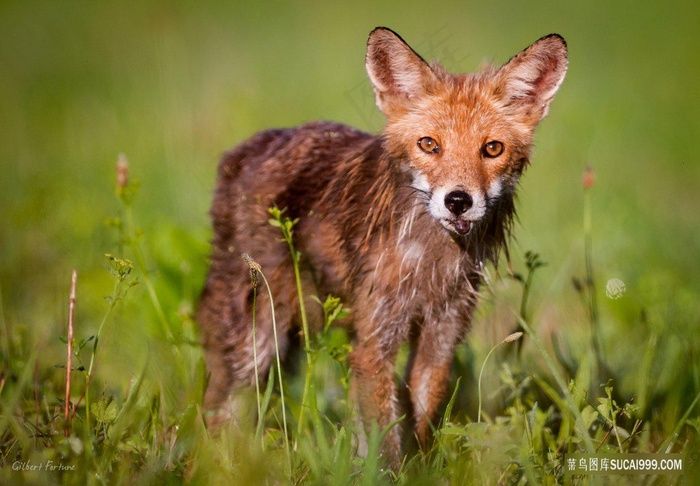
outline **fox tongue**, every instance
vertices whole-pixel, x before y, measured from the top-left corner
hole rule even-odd
[[[460,235],[464,235],[468,233],[470,229],[471,225],[470,221],[460,220],[456,220],[454,224],[456,230]]]

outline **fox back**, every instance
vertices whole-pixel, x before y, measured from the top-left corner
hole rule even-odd
[[[354,339],[350,362],[353,374],[352,393],[364,423],[385,426],[407,411],[420,446],[428,443],[431,423],[445,395],[454,349],[468,331],[485,263],[496,262],[510,232],[517,183],[529,160],[534,130],[543,117],[567,70],[567,51],[564,39],[555,34],[543,37],[500,67],[488,67],[474,74],[450,74],[436,63],[428,64],[393,31],[377,27],[368,38],[366,65],[378,108],[387,116],[383,133],[374,136],[337,123],[321,122],[259,133],[226,154],[221,161],[213,208],[214,237],[211,267],[198,312],[210,378],[204,404],[215,413],[213,423],[231,415],[228,398],[232,390],[253,384],[255,370],[251,321],[253,296],[248,267],[239,255],[247,252],[259,264],[270,282],[283,352],[296,328],[299,305],[289,251],[279,237],[279,230],[268,224],[268,208],[276,205],[298,221],[293,239],[301,253],[302,281],[306,295],[338,295],[352,310],[347,323]],[[258,372],[265,377],[273,356],[272,321],[266,294],[258,293],[256,351]],[[410,410],[401,410],[393,368],[398,347],[407,340],[412,346],[406,381]],[[400,463],[402,434],[396,426],[387,435],[382,449],[390,466]],[[307,309],[319,309],[310,301]]]

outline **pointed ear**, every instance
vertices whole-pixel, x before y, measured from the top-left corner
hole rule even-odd
[[[499,81],[499,90],[502,94],[506,105],[523,109],[535,115],[538,121],[547,115],[550,103],[562,82],[566,74],[568,63],[568,57],[567,46],[564,38],[557,34],[551,34],[541,38],[530,46],[516,55],[498,71]]]
[[[386,27],[377,27],[370,33],[367,44],[366,63],[367,72],[374,89],[377,107],[387,115],[409,105],[411,99],[426,93],[437,80],[435,75],[429,65],[396,33]]]

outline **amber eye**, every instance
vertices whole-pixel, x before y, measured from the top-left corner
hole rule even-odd
[[[439,153],[440,148],[436,141],[430,137],[421,137],[417,143],[421,150],[427,153],[431,154]]]
[[[503,153],[504,147],[503,143],[499,141],[488,141],[482,148],[482,153],[485,157],[492,158],[497,157]]]

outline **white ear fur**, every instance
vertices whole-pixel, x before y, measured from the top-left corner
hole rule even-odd
[[[377,106],[386,114],[391,111],[394,106],[405,102],[416,96],[424,93],[430,84],[435,80],[435,76],[428,64],[396,33],[386,27],[377,27],[370,33],[367,44],[367,52],[365,61],[367,72],[374,89]]]
[[[540,39],[514,57],[499,70],[502,90],[507,104],[514,104],[534,109],[538,114],[540,119],[547,115],[550,103],[564,79],[568,65],[568,54],[565,40],[557,34],[551,34]]]

